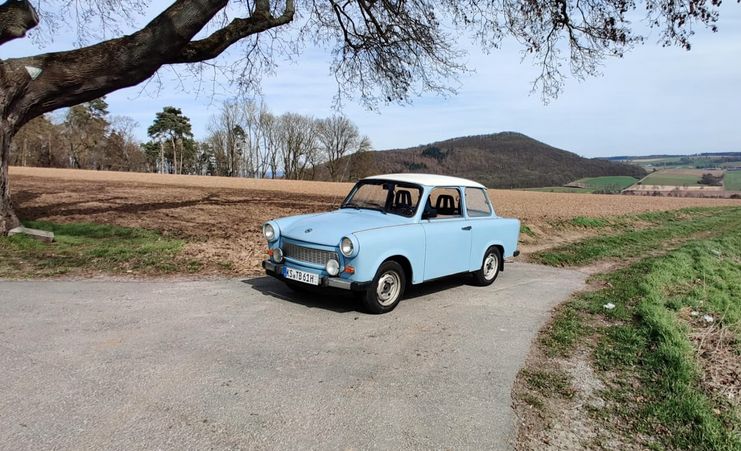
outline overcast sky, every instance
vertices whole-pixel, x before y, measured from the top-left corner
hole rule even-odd
[[[445,98],[431,95],[415,99],[412,105],[381,106],[378,111],[369,111],[357,102],[345,103],[343,110],[371,140],[376,149],[401,148],[459,136],[507,131],[518,131],[549,144],[586,156],[635,155],[655,153],[691,153],[741,150],[741,4],[724,1],[718,33],[698,29],[690,52],[675,48],[663,48],[652,38],[622,59],[609,60],[603,68],[603,76],[580,82],[570,78],[561,97],[544,106],[538,95],[530,93],[536,71],[528,61],[522,62],[518,47],[506,42],[502,49],[487,55],[473,49],[465,59],[475,72],[461,78],[457,95]],[[139,124],[138,135],[143,141],[156,112],[168,105],[179,107],[192,121],[196,138],[206,137],[210,115],[216,114],[220,102],[231,94],[229,87],[203,88],[198,95],[194,79],[186,78],[183,84],[166,69],[160,78],[164,83],[161,89],[134,87],[108,95],[111,114],[132,116]],[[331,115],[336,84],[329,71],[329,58],[325,50],[309,47],[296,62],[281,61],[275,75],[263,81],[263,99],[274,113],[291,111],[318,116]],[[35,45],[28,39],[14,41],[0,47],[0,57],[6,58],[72,48],[71,32],[42,47]]]

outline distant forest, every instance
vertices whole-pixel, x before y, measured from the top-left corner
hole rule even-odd
[[[379,173],[420,172],[452,175],[473,179],[493,188],[515,188],[559,186],[584,177],[616,175],[644,176],[645,172],[641,167],[598,159],[587,159],[514,132],[456,138],[407,149],[372,152],[370,140],[345,116],[319,118],[291,113],[275,115],[265,105],[249,101],[226,101],[212,118],[208,135],[201,140],[194,138],[189,118],[177,107],[166,107],[156,114],[148,128],[149,141],[139,142],[133,134],[138,124],[128,117],[110,116],[106,99],[102,98],[70,108],[55,116],[47,115],[39,117],[26,124],[13,141],[10,165],[243,177],[347,181]]]
[[[603,159],[614,161],[647,160],[648,159],[677,158],[706,157],[715,157],[723,159],[725,161],[737,161],[741,159],[741,152],[702,152],[704,153],[688,154],[658,154],[635,156],[616,156],[604,157]]]

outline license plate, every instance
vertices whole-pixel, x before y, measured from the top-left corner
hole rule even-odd
[[[318,274],[302,271],[286,267],[283,267],[283,276],[288,279],[297,281],[313,285],[319,285],[320,281]]]

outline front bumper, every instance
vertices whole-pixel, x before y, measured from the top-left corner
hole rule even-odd
[[[353,291],[365,291],[370,284],[370,282],[361,282],[345,280],[337,277],[332,277],[320,276],[320,287],[327,287]],[[284,277],[282,273],[284,264],[275,263],[269,260],[263,260],[262,265],[267,274],[280,280],[285,281],[289,280]],[[314,285],[307,284],[307,288]]]

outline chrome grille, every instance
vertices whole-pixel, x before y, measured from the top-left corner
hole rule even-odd
[[[335,252],[318,249],[310,248],[290,243],[284,243],[284,244],[282,249],[285,257],[300,261],[324,266],[329,259],[334,259],[339,261],[337,253]]]

